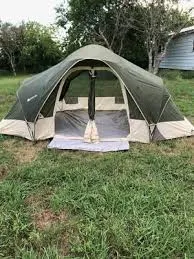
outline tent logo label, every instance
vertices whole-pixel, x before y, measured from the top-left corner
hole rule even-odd
[[[27,99],[27,102],[29,102],[36,98],[38,95],[37,94]]]

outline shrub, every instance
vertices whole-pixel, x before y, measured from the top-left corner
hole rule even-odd
[[[159,76],[163,77],[167,79],[172,80],[179,78],[181,78],[181,71],[179,70],[161,69],[159,72]]]

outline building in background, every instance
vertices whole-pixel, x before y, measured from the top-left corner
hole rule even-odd
[[[167,52],[160,65],[160,68],[170,69],[189,70],[194,70],[194,26],[193,26],[182,29],[180,32],[170,43],[167,49]]]

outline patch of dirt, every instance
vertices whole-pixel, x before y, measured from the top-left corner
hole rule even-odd
[[[8,172],[8,169],[4,166],[0,166],[0,181],[4,179],[6,176]]]
[[[31,162],[37,158],[39,152],[45,148],[47,144],[48,143],[44,141],[38,142],[35,144],[32,142],[25,140],[18,141],[13,139],[8,139],[3,142],[3,147],[8,151],[13,154],[13,156],[17,159],[15,160],[21,163],[26,163]]]
[[[139,148],[141,151],[141,149],[145,151],[146,150],[149,152],[155,152],[158,154],[160,154],[168,156],[175,156],[180,155],[184,152],[192,152],[194,155],[194,137],[192,136],[190,137],[180,138],[172,140],[171,139],[171,144],[167,141],[152,143],[144,145],[139,144]]]
[[[26,205],[31,207],[31,208],[36,210],[45,209],[48,207],[50,197],[53,193],[53,191],[48,188],[44,191],[44,190],[40,193],[36,194],[32,194],[25,199],[25,203]]]
[[[65,221],[67,221],[68,217],[66,212],[64,212],[64,211],[58,214],[54,213],[49,209],[47,209],[40,212],[34,214],[33,217],[35,227],[40,230],[44,230],[51,227],[53,225],[57,223],[61,223]]]
[[[70,251],[69,238],[67,234],[64,234],[60,241],[59,250],[61,255],[64,256],[68,256]]]
[[[59,213],[55,213],[50,209],[48,209],[49,205],[48,201],[53,192],[51,189],[46,189],[48,190],[44,191],[40,194],[33,194],[29,196],[25,199],[25,204],[31,208],[32,222],[36,229],[40,231],[48,230],[53,226],[57,224],[65,223],[67,222],[69,217],[67,212],[63,211]],[[58,237],[57,248],[61,256],[68,256],[70,251],[69,239],[69,235],[67,229],[62,227],[61,232]]]
[[[43,199],[41,195],[32,195],[28,197],[25,199],[25,204],[33,208],[42,208],[43,206],[44,204],[45,206],[45,201]]]
[[[177,143],[176,148],[180,151],[178,152],[188,151],[194,154],[194,136],[190,137],[184,138],[178,140]]]
[[[63,211],[59,213],[55,213],[50,209],[46,209],[42,210],[33,214],[32,216],[33,222],[33,224],[37,230],[41,231],[48,230],[55,225],[64,223],[68,221],[68,214],[64,211]],[[65,256],[69,255],[70,250],[69,239],[69,235],[67,230],[65,229],[67,228],[61,228],[60,234],[59,232],[57,237],[58,241],[57,248],[61,256]]]

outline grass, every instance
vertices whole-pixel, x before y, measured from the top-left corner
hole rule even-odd
[[[194,259],[194,139],[190,138],[154,143],[149,145],[137,144],[131,144],[131,151],[104,154],[80,152],[64,152],[46,149],[47,142],[40,142],[35,145],[28,141],[14,137],[0,136],[0,258],[44,259],[53,258],[88,258],[92,259],[135,258]],[[178,78],[174,80],[166,80],[166,84],[180,109],[194,122],[194,79],[188,80]],[[3,101],[0,105],[0,119],[5,114],[13,101],[18,83],[23,77],[9,78],[0,78],[0,97]]]
[[[15,78],[11,77],[13,76],[7,77],[0,76],[0,118],[2,118],[7,113],[14,101],[16,97],[16,91],[19,86],[20,82],[27,76],[19,76]]]

